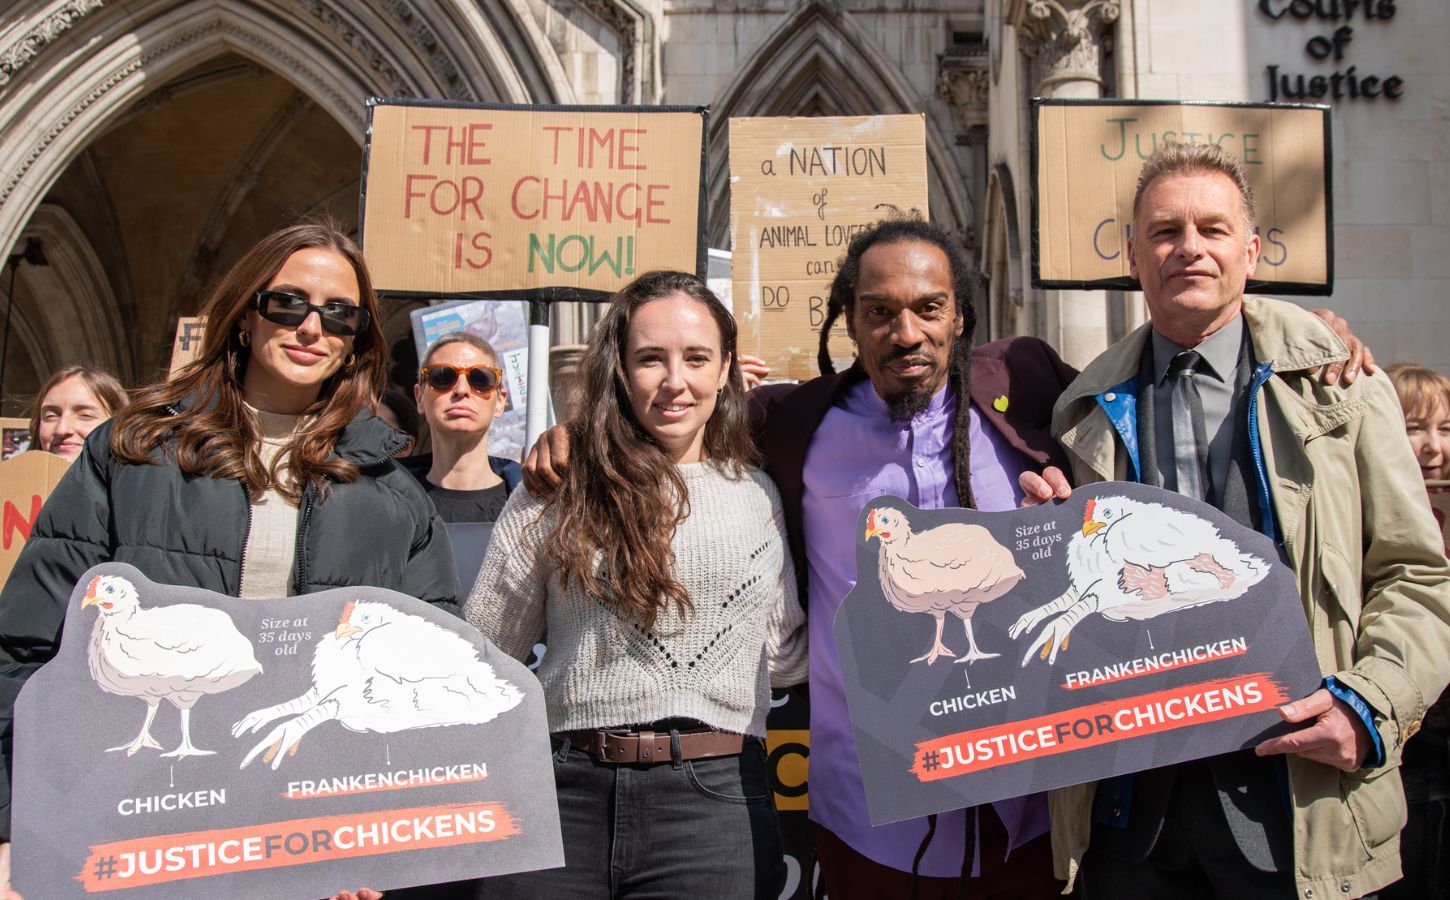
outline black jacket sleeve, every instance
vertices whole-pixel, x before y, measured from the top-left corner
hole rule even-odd
[[[0,841],[9,841],[14,705],[20,691],[29,676],[56,655],[59,644],[66,608],[77,580],[92,566],[112,559],[111,537],[110,456],[105,444],[111,428],[104,426],[91,433],[81,456],[72,464],[46,502],[0,596],[0,754],[4,764],[0,771]]]
[[[456,616],[462,617],[461,596],[471,585],[460,587],[450,540],[446,526],[440,516],[432,510],[431,502],[423,497],[427,510],[419,513],[422,526],[416,531],[400,588],[401,592],[426,601]]]

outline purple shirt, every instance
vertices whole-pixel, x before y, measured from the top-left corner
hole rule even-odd
[[[811,753],[809,779],[810,816],[866,858],[908,872],[927,829],[925,818],[871,827],[845,697],[833,627],[836,612],[855,583],[857,523],[861,507],[880,494],[896,494],[921,509],[957,506],[950,446],[957,406],[955,391],[944,389],[933,397],[930,407],[907,424],[892,422],[885,404],[867,379],[850,388],[827,413],[812,439],[804,467],[803,523],[808,571],[810,656],[809,661]],[[985,426],[975,406],[970,411],[971,483],[979,510],[996,511],[1015,509],[1022,497],[1016,479],[1027,463],[994,429]],[[959,877],[964,853],[964,814],[961,810],[939,814],[937,831],[918,870],[923,876]],[[1048,831],[1046,796],[1040,794],[993,803],[1007,830],[1010,850]]]

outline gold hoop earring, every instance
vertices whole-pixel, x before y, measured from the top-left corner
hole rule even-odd
[[[246,331],[240,331],[238,337],[239,344],[244,348],[249,347],[251,342],[250,332]]]
[[[350,353],[343,362],[343,369],[351,369],[356,363],[357,359],[355,354]]]

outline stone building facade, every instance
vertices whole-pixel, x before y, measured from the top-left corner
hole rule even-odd
[[[1402,0],[1243,0],[1212,4],[1181,0],[597,0],[34,0],[7,4],[0,30],[0,247],[18,256],[29,238],[40,238],[41,261],[13,262],[0,276],[0,413],[17,413],[48,370],[79,360],[105,365],[133,383],[153,376],[166,357],[176,317],[193,311],[217,277],[256,237],[300,215],[326,213],[354,229],[366,95],[415,96],[493,102],[701,104],[711,106],[708,237],[712,246],[728,247],[727,121],[733,116],[926,113],[931,216],[957,234],[985,276],[979,338],[1041,334],[1079,365],[1142,319],[1142,301],[1132,293],[1040,290],[1031,285],[1028,102],[1031,96],[1268,100],[1272,66],[1284,90],[1313,93],[1313,76],[1340,73],[1341,98],[1333,98],[1336,290],[1324,303],[1345,315],[1385,359],[1413,358],[1450,371],[1445,331],[1450,229],[1450,66],[1441,50],[1450,34],[1450,5]],[[579,341],[591,314],[581,308],[558,318],[559,341]],[[1349,67],[1379,79],[1379,97],[1348,97]],[[407,303],[389,304],[389,335],[405,335]],[[1399,78],[1397,97],[1384,96],[1389,77]]]

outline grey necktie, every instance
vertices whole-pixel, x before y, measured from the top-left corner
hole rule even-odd
[[[1201,361],[1200,353],[1192,350],[1183,350],[1174,356],[1168,367],[1168,376],[1171,382],[1173,453],[1177,492],[1201,500],[1207,496],[1207,482],[1205,462],[1207,443],[1201,399],[1194,378]]]

